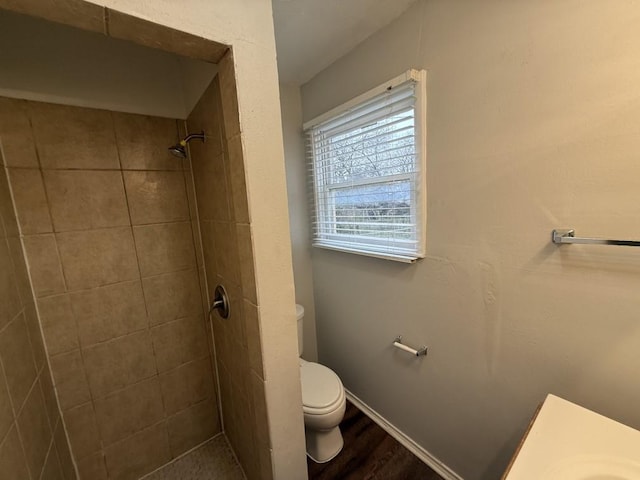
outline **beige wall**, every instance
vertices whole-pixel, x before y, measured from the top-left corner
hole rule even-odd
[[[192,109],[216,71],[215,65],[112,38],[100,33],[86,31],[11,12],[0,10],[0,44],[8,47],[0,49],[0,95],[33,100],[184,119]]]
[[[312,252],[320,360],[336,370],[348,388],[422,446],[468,480],[498,478],[539,402],[548,391],[640,429],[640,388],[637,381],[640,338],[638,281],[640,253],[631,248],[550,244],[550,231],[558,227],[573,227],[579,234],[617,238],[639,238],[640,121],[639,85],[640,9],[634,2],[582,2],[573,0],[530,2],[422,0],[399,19],[311,80],[302,89],[304,120],[308,120],[411,67],[428,69],[428,257],[411,266],[328,251]],[[392,339],[400,333],[411,344],[430,346],[428,358],[418,362],[391,348]]]
[[[16,152],[6,154],[9,176],[55,386],[81,479],[108,478],[133,479],[156,468],[220,432],[210,350],[205,336],[207,320],[203,313],[191,222],[196,213],[190,210],[183,168],[189,164],[170,155],[167,149],[179,137],[176,120],[41,103],[2,99],[3,112],[25,122],[29,127],[6,134],[7,141],[17,143],[24,135],[34,139],[22,145],[38,155],[28,159]]]
[[[307,182],[307,165],[305,159],[305,147],[302,132],[302,110],[299,86],[280,84],[280,91],[281,110],[283,131],[283,140],[285,151],[288,202],[290,214],[290,229],[292,253],[292,260],[295,284],[296,302],[302,305],[305,311],[303,334],[303,357],[310,361],[317,361],[317,349],[314,299],[313,294],[313,288],[310,233]]]
[[[265,379],[260,338],[260,311],[256,293],[251,227],[248,210],[241,136],[239,132],[237,105],[233,100],[236,96],[231,55],[227,55],[220,63],[220,75],[211,84],[187,120],[189,132],[205,131],[206,142],[194,141],[190,143],[191,160],[196,194],[209,305],[213,301],[216,285],[223,285],[229,298],[230,314],[225,320],[216,312],[212,313],[211,320],[215,342],[224,430],[249,480],[267,480],[272,478],[270,444],[265,402]]]
[[[5,156],[33,161],[35,156],[26,119],[5,107],[4,101],[0,105],[0,327],[0,471],[5,478],[58,478],[69,480],[76,478],[49,370],[21,243],[5,167]]]

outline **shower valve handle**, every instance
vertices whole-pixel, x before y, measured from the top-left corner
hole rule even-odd
[[[225,288],[221,285],[217,285],[214,294],[214,298],[211,304],[209,314],[210,314],[216,309],[221,318],[225,319],[229,317],[230,310],[230,306]]]

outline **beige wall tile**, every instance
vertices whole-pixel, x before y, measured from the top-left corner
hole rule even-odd
[[[9,187],[9,184],[5,169],[3,167],[0,171],[0,217],[2,217],[2,223],[4,227],[4,234],[8,237],[14,237],[19,235],[17,223],[13,206],[13,202]],[[0,161],[2,161],[2,153],[0,150]]]
[[[255,304],[258,305],[257,297],[252,240],[251,229],[250,225],[246,224],[237,224],[236,228],[241,282],[243,294],[246,298]]]
[[[77,462],[79,477],[80,480],[107,480],[108,477],[106,468],[105,459],[103,453],[100,452],[80,460]]]
[[[56,397],[51,377],[47,368],[40,372],[39,379],[40,387],[42,392],[50,427],[52,432],[54,431],[60,417],[60,411],[59,411]]]
[[[27,109],[27,101],[0,97],[0,141],[3,153],[0,157],[4,157],[4,161],[7,166],[20,167],[33,167],[37,168],[39,165]]]
[[[195,316],[168,322],[156,327],[151,330],[158,371],[161,372],[169,370],[182,364],[199,358],[208,354],[208,349],[205,334],[204,323],[201,316]]]
[[[0,4],[3,8],[20,13],[42,18],[50,21],[60,23],[82,29],[100,33],[105,33],[104,17],[104,10],[101,6],[85,2],[81,0],[1,0]]]
[[[171,459],[171,455],[166,428],[164,422],[155,425],[105,449],[106,462],[110,477],[120,480],[136,480],[142,475],[166,463]]]
[[[22,234],[27,234],[48,233],[53,231],[53,228],[43,182],[40,170],[36,169],[14,169],[10,169],[10,180],[19,221]]]
[[[167,415],[171,415],[205,399],[210,399],[210,401],[215,403],[214,388],[214,378],[211,366],[210,357],[208,356],[183,365],[177,368],[160,375],[160,382],[164,404],[165,411]]]
[[[192,164],[194,176],[194,181],[198,211],[201,220],[215,220],[226,221],[230,219],[230,201],[224,163],[226,158],[223,153],[217,154],[210,152],[207,144],[202,145],[194,144],[191,149],[192,155]]]
[[[86,402],[91,399],[89,387],[85,375],[82,357],[79,350],[50,357],[51,368],[60,406],[63,411]]]
[[[79,291],[70,294],[71,306],[78,325],[78,333],[81,344],[85,347],[143,329],[148,326],[148,322],[141,282],[137,281],[124,282],[88,290]]]
[[[216,407],[213,399],[208,399],[190,407],[167,419],[167,426],[172,453],[174,457],[179,455],[210,438],[221,430],[217,422]]]
[[[234,399],[231,387],[231,382],[229,376],[230,376],[224,364],[218,362],[218,368],[220,395],[220,406],[226,435],[229,436],[229,430],[232,430],[234,427],[232,407],[233,405]]]
[[[15,425],[0,443],[0,470],[7,479],[29,479],[29,473],[26,460]]]
[[[261,338],[259,320],[259,312],[258,307],[245,300],[243,305],[244,309],[244,317],[247,342],[247,347],[249,359],[249,367],[261,377],[259,378],[264,378],[262,358]]]
[[[0,439],[4,438],[6,434],[12,426],[14,419],[13,411],[9,394],[6,384],[6,379],[4,374],[4,370],[0,367]]]
[[[156,325],[172,320],[201,314],[201,299],[198,282],[197,270],[188,270],[146,278],[142,280],[144,293],[151,324]]]
[[[38,152],[42,168],[49,169],[71,168],[88,169],[119,169],[119,163],[112,121],[110,112],[101,110],[34,102],[29,102],[29,109]]]
[[[116,390],[150,377],[157,373],[151,340],[149,332],[145,330],[87,348],[83,352],[85,367],[90,386],[94,399],[102,397]]]
[[[10,395],[15,411],[19,411],[25,400],[37,376],[27,329],[24,320],[24,315],[20,313],[0,334],[0,357],[5,370],[5,373]]]
[[[10,322],[19,312],[22,306],[17,284],[17,279],[14,273],[14,269],[10,251],[7,243],[4,238],[0,238],[0,304],[3,308],[0,308],[0,329]]]
[[[69,437],[69,441],[74,457],[79,460],[97,452],[101,449],[101,440],[96,420],[93,404],[89,402],[64,412],[64,419]]]
[[[157,378],[153,378],[126,388],[106,397],[95,401],[95,407],[98,424],[104,445],[109,445],[132,435],[156,423],[164,418],[162,398],[159,382]]]
[[[38,383],[31,391],[17,420],[18,427],[23,445],[28,466],[33,478],[39,478],[46,458],[52,436],[47,418],[46,411],[39,385]]]
[[[248,206],[248,195],[245,178],[244,161],[241,136],[237,135],[228,140],[228,155],[226,159],[227,175],[232,201],[232,207],[233,217],[236,222],[248,223],[250,222]]]
[[[223,152],[222,126],[222,111],[221,107],[218,77],[216,75],[200,98],[198,102],[187,119],[187,124],[189,131],[194,132],[204,131],[206,136],[207,152],[212,155],[217,156]],[[194,157],[194,152],[192,149],[191,154],[192,161]]]
[[[251,399],[236,393],[234,396],[234,404],[232,405],[233,415],[233,421],[236,428],[233,430],[236,434],[232,444],[240,463],[251,478],[256,478],[257,462],[258,458],[257,453],[253,418],[254,414],[254,409]]]
[[[234,224],[225,222],[215,222],[213,226],[214,234],[215,252],[216,264],[218,273],[224,278],[226,282],[231,282],[240,286],[240,278],[239,253],[236,230]]]
[[[189,211],[185,188],[185,182],[183,172],[165,172],[159,171],[153,172],[123,171],[132,224],[136,225],[182,221],[189,220]]]
[[[33,284],[33,288],[37,297],[62,293],[65,291],[65,281],[63,277],[61,265],[57,250],[55,237],[51,234],[43,235],[27,236],[23,239],[25,251],[30,271]]]
[[[51,444],[45,463],[41,476],[41,480],[64,480],[60,464],[55,448],[53,444]]]
[[[210,284],[215,282],[215,278],[218,272],[215,257],[216,249],[214,239],[214,221],[200,221],[200,228],[202,243],[204,265],[208,279]]]
[[[238,108],[238,102],[233,57],[231,52],[228,52],[222,59],[218,65],[219,69],[220,95],[223,115],[224,135],[227,138],[231,138],[235,135],[240,133],[240,128]]]
[[[7,242],[9,246],[9,253],[13,262],[13,268],[20,298],[22,301],[22,305],[26,305],[33,301],[33,292],[31,289],[31,282],[29,279],[29,275],[27,272],[27,264],[24,255],[24,251],[20,239],[18,236],[7,238]]]
[[[64,476],[65,480],[75,480],[76,476],[75,469],[69,448],[63,424],[59,422],[54,434],[55,446]]]
[[[71,307],[70,299],[68,294],[62,294],[38,299],[38,307],[43,330],[46,341],[49,354],[54,355],[70,351],[79,348],[78,334],[75,319]]]
[[[59,232],[129,225],[129,218],[122,176],[119,171],[63,170],[45,170],[43,174],[55,230]]]
[[[25,307],[24,313],[25,317],[25,322],[29,337],[32,349],[33,356],[38,372],[43,366],[46,359],[46,354],[42,337],[39,318],[36,312],[35,305],[30,301]]]
[[[70,291],[96,287],[103,285],[137,279],[139,275],[131,227],[117,227],[113,228],[76,232],[68,232],[56,234],[58,245],[68,287]]]
[[[117,142],[122,168],[132,170],[182,170],[182,161],[169,153],[168,147],[177,143],[179,139],[176,120],[164,118],[114,112],[113,115]]]
[[[162,224],[138,226],[133,228],[137,252],[142,276],[148,276],[196,267],[196,263],[191,222],[179,222]]]
[[[30,280],[29,280],[24,251],[19,237],[11,237],[7,239],[9,250],[13,262],[14,272],[20,297],[24,306],[33,301],[33,293]]]

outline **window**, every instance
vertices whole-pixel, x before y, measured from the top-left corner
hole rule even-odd
[[[426,121],[426,71],[410,70],[404,74],[305,124],[313,192],[312,207],[313,246],[408,262],[424,257],[426,221],[426,136],[424,132]]]

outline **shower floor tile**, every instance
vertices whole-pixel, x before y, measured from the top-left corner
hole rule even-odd
[[[220,434],[198,448],[144,477],[143,480],[245,480],[245,477],[224,435]]]

